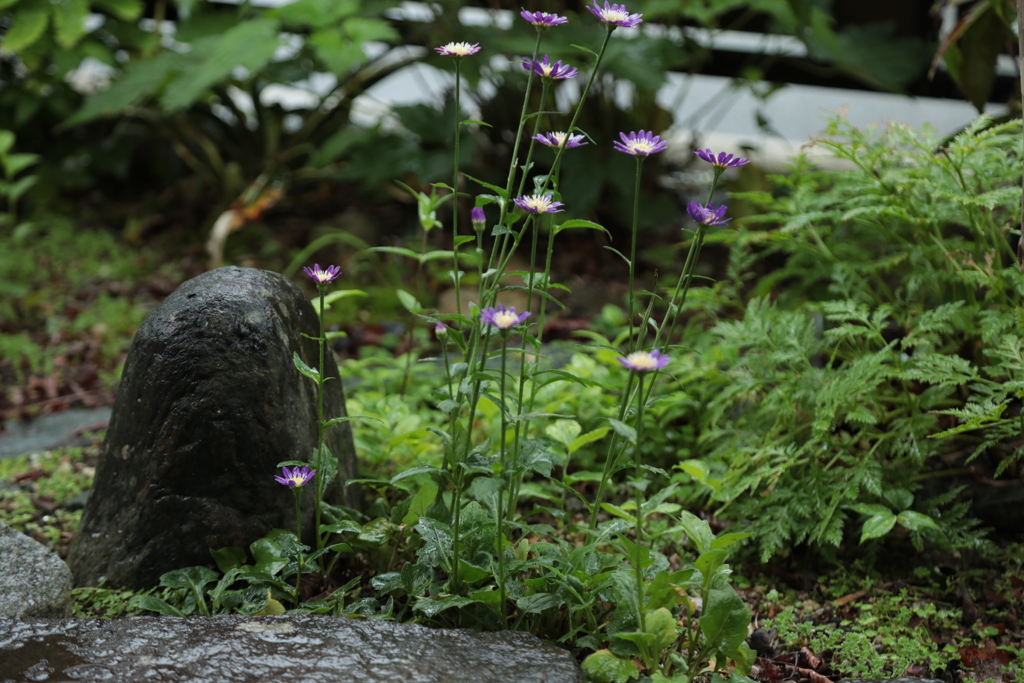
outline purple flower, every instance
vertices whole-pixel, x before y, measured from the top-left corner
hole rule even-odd
[[[693,153],[698,157],[716,167],[715,170],[742,166],[751,163],[747,158],[734,158],[733,154],[728,154],[721,152],[716,156],[709,148],[704,150],[698,150]]]
[[[558,79],[558,80],[572,78],[578,75],[577,69],[566,64],[559,60],[551,64],[548,55],[544,55],[543,59],[539,61],[534,59],[526,58],[523,59],[523,67],[545,78]]]
[[[642,373],[661,369],[669,363],[669,357],[661,354],[660,350],[653,350],[649,352],[639,351],[631,353],[625,357],[617,357],[617,359],[622,365],[626,369]]]
[[[485,323],[501,330],[507,330],[524,322],[529,316],[531,312],[526,312],[517,315],[514,306],[506,309],[500,304],[496,307],[488,308],[480,311],[481,320]]]
[[[279,483],[286,486],[295,488],[301,487],[309,482],[317,472],[305,465],[290,468],[286,467],[282,467],[282,476],[275,476],[275,480]]]
[[[708,226],[723,225],[729,222],[731,218],[723,220],[722,219],[727,209],[727,205],[720,205],[716,210],[713,204],[709,204],[706,208],[697,202],[691,201],[687,206],[687,210],[691,217],[698,223],[703,224]]]
[[[552,133],[538,134],[531,139],[547,146],[556,148],[560,147],[573,148],[588,144],[584,139],[584,134],[572,135],[565,132],[550,132]]]
[[[337,278],[341,273],[339,266],[329,266],[324,270],[320,269],[319,264],[314,264],[314,268],[304,267],[304,272],[319,285],[327,284]]]
[[[485,213],[482,207],[474,207],[471,211],[471,220],[474,230],[478,232],[482,231],[486,224],[486,218]]]
[[[444,323],[439,321],[435,326],[435,334],[437,338],[442,340],[446,338],[448,334],[448,330]]]
[[[477,53],[480,49],[480,44],[470,44],[467,42],[452,42],[443,46],[435,48],[439,55],[444,56],[460,57],[469,56]]]
[[[559,207],[565,205],[560,202],[552,201],[552,195],[542,195],[536,194],[532,195],[519,197],[514,199],[515,204],[525,211],[535,214],[554,213],[563,211]]]
[[[550,27],[567,23],[567,19],[556,14],[538,11],[531,13],[522,8],[521,17],[532,24],[539,29],[545,29]]]
[[[666,142],[662,141],[660,137],[655,135],[651,132],[640,130],[639,133],[635,132],[630,132],[628,138],[625,133],[620,133],[621,142],[617,141],[613,143],[615,150],[634,156],[641,156],[645,157],[665,150],[666,146]]]
[[[642,14],[629,14],[624,5],[612,4],[605,0],[603,9],[599,7],[596,0],[594,0],[594,6],[586,8],[601,20],[613,28],[618,27],[633,28],[642,22]]]

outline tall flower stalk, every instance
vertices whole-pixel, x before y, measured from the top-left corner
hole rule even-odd
[[[463,43],[451,43],[434,49],[442,56],[450,56],[454,58],[455,72],[454,102],[455,112],[455,130],[452,189],[453,196],[452,205],[453,273],[455,292],[456,310],[461,312],[461,290],[458,251],[458,191],[460,175],[460,143],[462,122],[461,117],[461,70],[462,58],[468,56],[476,54],[480,49],[479,44]]]
[[[297,542],[301,544],[302,540],[301,507],[301,497],[302,487],[315,477],[316,471],[306,466],[297,466],[292,468],[282,467],[282,476],[275,476],[275,480],[279,483],[289,487],[294,495],[296,510],[296,534]],[[299,552],[297,562],[298,562],[295,580],[295,595],[296,605],[301,601],[300,590],[304,555]]]
[[[317,387],[317,447],[314,456],[314,466],[322,472],[330,459],[329,454],[325,453],[326,448],[324,442],[325,429],[324,412],[324,394],[323,387],[325,380],[325,351],[326,343],[324,313],[327,285],[341,275],[339,266],[329,266],[322,270],[317,263],[313,268],[305,267],[304,272],[316,283],[319,295],[318,319],[319,325],[319,334],[317,338],[319,357],[319,363],[315,374],[302,373],[315,379]],[[324,538],[320,531],[321,523],[321,503],[325,494],[324,487],[328,477],[320,476],[315,479],[314,516],[314,526],[317,552],[324,547]],[[304,370],[296,356],[296,364],[302,372]]]

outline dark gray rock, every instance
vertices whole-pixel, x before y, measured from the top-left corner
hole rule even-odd
[[[31,617],[69,617],[72,611],[71,574],[66,564],[55,554],[33,539],[5,525],[0,523],[0,605],[0,617],[26,618]]]
[[[140,681],[145,680],[197,683],[349,683],[405,682],[409,683],[582,683],[585,679],[571,654],[523,632],[482,633],[460,630],[433,630],[417,625],[365,619],[311,615],[286,615],[274,617],[231,616],[183,618],[139,617],[117,620],[0,620],[0,680]]]
[[[293,368],[294,351],[311,367],[318,366],[318,345],[301,334],[318,335],[317,313],[298,287],[276,272],[226,266],[187,281],[148,315],[131,345],[107,434],[101,449],[93,490],[70,548],[68,561],[78,585],[95,585],[105,577],[108,585],[140,588],[155,585],[162,573],[190,565],[212,565],[209,548],[246,547],[272,528],[294,529],[294,500],[291,490],[275,482],[278,461],[311,459],[316,440],[316,385]],[[339,461],[339,476],[330,492],[335,502],[354,507],[356,492],[341,485],[358,472],[348,423],[332,427],[327,440]],[[325,384],[325,416],[345,415],[343,387],[332,354],[326,354],[326,375],[335,378]],[[311,531],[313,486],[303,489],[304,529]]]

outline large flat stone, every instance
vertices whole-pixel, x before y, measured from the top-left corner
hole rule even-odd
[[[0,681],[74,680],[78,682],[159,680],[165,682],[212,683],[378,683],[582,683],[585,678],[570,653],[522,632],[480,633],[463,630],[435,630],[412,624],[314,615],[287,615],[272,617],[229,616],[191,618],[139,617],[116,620],[0,620]]]

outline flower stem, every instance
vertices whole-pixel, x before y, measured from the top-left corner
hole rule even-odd
[[[503,502],[503,498],[509,471],[507,460],[506,440],[507,422],[506,386],[507,358],[507,331],[502,331],[500,391],[501,432],[500,437],[500,451],[501,475],[499,482],[497,506],[495,510],[497,526],[497,536],[496,540],[498,557],[498,572],[497,581],[500,593],[500,599],[499,603],[503,625],[508,629],[508,621],[506,605],[507,595],[505,584],[504,557],[504,526],[505,512]]]
[[[317,448],[314,458],[319,470],[325,464],[320,456],[323,448],[324,438],[324,395],[323,386],[325,379],[325,329],[324,314],[326,285],[318,285],[319,297],[319,335],[318,339],[319,353],[319,361],[317,379],[318,405],[317,434]],[[320,532],[321,512],[321,501],[324,495],[323,482],[328,479],[321,472],[321,476],[316,477],[314,503],[314,533],[316,540],[316,551],[323,548],[323,540]]]
[[[630,333],[629,352],[636,351],[638,342],[634,335],[634,310],[635,290],[634,286],[635,274],[636,248],[638,226],[641,173],[644,157],[639,154],[636,158],[637,163],[634,193],[634,200],[630,257],[629,266],[628,320]]]
[[[461,108],[460,100],[461,90],[461,59],[455,59],[455,89],[454,93],[455,115],[455,131],[452,194],[453,192],[452,203],[453,265],[456,311],[461,314],[460,271],[458,255],[458,194],[460,166]]]
[[[296,505],[296,521],[297,541],[300,545],[302,543],[301,530],[301,497],[302,487],[296,487],[292,489],[295,497]],[[295,600],[297,606],[301,601],[300,592],[300,588],[303,564],[300,559],[297,559],[297,564],[295,586],[296,589]],[[319,539],[319,533],[317,535]]]

